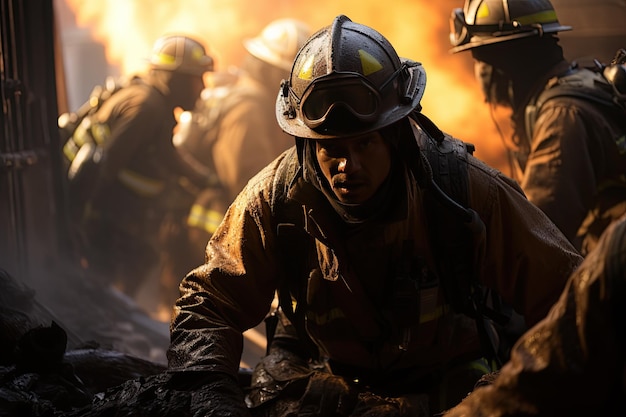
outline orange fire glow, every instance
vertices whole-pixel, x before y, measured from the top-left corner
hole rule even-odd
[[[388,38],[400,55],[422,62],[427,72],[428,83],[422,103],[424,113],[448,133],[476,145],[476,156],[506,173],[509,169],[502,141],[473,76],[471,56],[467,53],[452,55],[448,52],[448,19],[452,8],[462,6],[462,0],[441,0],[436,2],[420,0],[395,0],[389,3],[378,0],[319,0],[313,3],[298,0],[66,0],[76,15],[78,25],[91,28],[96,39],[106,45],[107,61],[117,64],[127,74],[141,69],[154,40],[165,33],[180,32],[192,34],[203,39],[216,59],[218,69],[237,64],[245,53],[241,41],[246,37],[255,36],[271,20],[284,17],[294,17],[307,22],[314,30],[330,24],[336,15],[345,14],[353,20],[375,28]],[[509,123],[504,116],[496,116],[499,127],[504,128]]]

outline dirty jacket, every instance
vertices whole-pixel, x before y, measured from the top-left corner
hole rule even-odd
[[[538,83],[537,90],[529,101],[515,117],[518,133],[521,139],[521,150],[518,157],[522,171],[519,182],[529,200],[543,210],[584,256],[593,248],[604,229],[613,221],[626,212],[626,152],[624,116],[610,115],[607,107],[582,98],[558,96],[547,101],[541,108],[532,127],[532,137],[525,132],[524,112],[527,106],[533,106],[535,101],[546,85],[557,82],[559,77],[572,71],[589,71],[585,69],[571,69],[567,62],[563,62],[551,71],[544,83]]]
[[[207,245],[207,262],[187,275],[181,283],[181,296],[176,304],[171,326],[171,344],[168,353],[170,370],[203,370],[236,376],[242,349],[242,332],[259,324],[268,312],[275,292],[285,280],[301,280],[297,307],[305,309],[307,335],[331,361],[367,373],[384,376],[388,372],[411,369],[415,373],[427,374],[469,354],[479,355],[473,322],[449,309],[438,282],[437,261],[446,254],[434,253],[428,235],[430,218],[426,217],[424,207],[425,192],[412,174],[406,177],[406,201],[396,204],[400,209],[389,217],[358,227],[346,227],[320,191],[303,180],[295,146],[281,155],[252,179],[228,210],[224,220]],[[529,203],[515,183],[473,157],[469,157],[469,177],[470,205],[479,215],[486,227],[483,243],[476,251],[475,266],[478,280],[495,289],[533,324],[544,316],[561,291],[568,276],[582,260],[567,240],[542,212]],[[413,265],[425,287],[414,317],[399,316],[388,294],[402,265]],[[300,272],[289,269],[289,260],[284,258],[277,232],[294,219],[285,214],[294,206],[302,219],[300,228],[312,241],[305,254],[307,268]]]
[[[166,198],[166,190],[170,191],[177,186],[180,177],[185,177],[198,186],[203,187],[208,182],[207,173],[201,165],[193,165],[181,157],[172,142],[173,127],[177,124],[173,111],[176,106],[171,97],[167,87],[160,80],[151,78],[137,79],[105,101],[94,117],[92,130],[103,148],[103,157],[99,165],[98,180],[93,189],[93,205],[103,213],[115,213],[112,217],[127,216],[131,221],[149,210],[161,205]]]
[[[243,70],[236,73],[237,78],[222,103],[217,105],[224,107],[218,120],[219,126],[212,129],[214,137],[204,139],[212,143],[211,155],[207,155],[212,161],[201,161],[215,166],[216,173],[227,195],[227,204],[231,203],[250,179],[281,153],[293,145],[294,139],[282,131],[275,120],[276,85],[264,85]]]
[[[182,132],[178,133],[181,142],[179,146],[181,150],[209,168],[217,178],[219,185],[210,187],[199,193],[191,208],[188,220],[188,225],[202,242],[200,248],[204,247],[229,205],[252,177],[279,155],[294,144],[294,139],[281,130],[275,119],[274,111],[276,94],[274,85],[268,85],[255,78],[245,70],[239,70],[220,73],[216,78],[216,84],[204,90],[189,123]]]
[[[512,351],[510,362],[504,366],[493,384],[478,388],[458,406],[446,413],[444,417],[591,416],[617,416],[626,414],[626,330],[623,311],[626,292],[626,216],[608,227],[595,249],[588,255],[579,269],[572,275],[558,301],[544,319],[522,336]]]

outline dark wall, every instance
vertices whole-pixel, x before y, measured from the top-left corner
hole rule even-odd
[[[65,187],[61,174],[61,156],[56,119],[58,115],[55,58],[55,36],[52,0],[0,0],[0,92],[3,110],[0,128],[0,266],[16,277],[28,281],[45,271],[50,272],[68,253],[68,241],[65,231]]]

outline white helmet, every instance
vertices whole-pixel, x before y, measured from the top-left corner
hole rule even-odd
[[[290,71],[295,57],[298,52],[311,33],[308,25],[301,21],[294,19],[285,18],[276,20],[268,24],[257,37],[244,40],[244,45],[248,52],[259,59],[286,71]]]

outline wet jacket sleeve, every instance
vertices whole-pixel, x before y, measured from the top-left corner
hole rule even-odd
[[[626,406],[623,399],[626,395],[623,384],[626,349],[625,342],[624,302],[626,298],[626,217],[607,229],[596,248],[585,259],[584,263],[570,278],[565,289],[547,317],[526,333],[513,348],[510,362],[504,366],[493,384],[477,389],[459,405],[447,413],[444,417],[555,416],[597,416],[624,415]]]
[[[217,374],[236,380],[243,344],[242,332],[259,324],[269,311],[277,285],[276,238],[269,203],[274,166],[269,166],[255,177],[229,208],[222,223],[214,234],[207,247],[207,262],[187,275],[180,285],[181,296],[176,303],[171,324],[171,341],[168,353],[170,370],[199,371]]]
[[[522,187],[531,202],[547,214],[571,242],[579,249],[580,243],[576,237],[581,224],[592,204],[597,191],[598,179],[604,177],[607,157],[604,153],[608,148],[604,142],[618,137],[601,114],[589,104],[580,100],[569,98],[557,98],[549,101],[543,108],[536,121],[529,155],[521,182]]]
[[[532,325],[544,317],[550,308],[558,298],[569,276],[582,260],[579,254],[565,237],[543,212],[529,202],[517,184],[494,169],[487,166],[474,158],[470,158],[470,184],[471,204],[479,214],[485,224],[486,234],[479,258],[479,277],[486,286],[494,289],[520,313],[524,315],[528,324]]]

